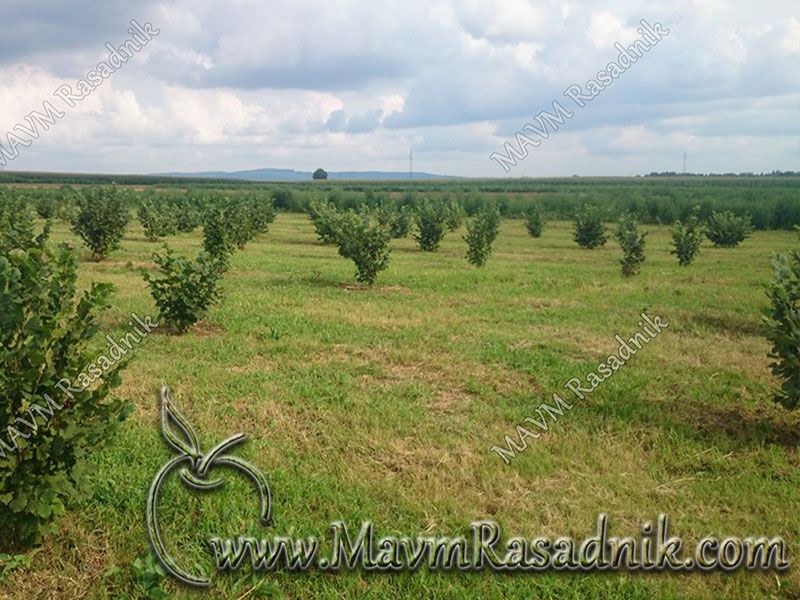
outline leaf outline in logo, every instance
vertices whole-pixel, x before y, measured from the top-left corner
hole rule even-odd
[[[199,491],[213,490],[225,484],[221,478],[209,481],[205,478],[212,466],[226,466],[243,472],[255,483],[261,504],[260,520],[265,525],[270,524],[272,507],[271,492],[267,479],[256,467],[238,457],[226,455],[230,449],[246,440],[246,434],[239,433],[214,446],[207,454],[203,454],[198,437],[192,425],[180,412],[173,401],[169,386],[163,385],[159,393],[161,431],[167,443],[178,455],[162,466],[154,478],[148,491],[146,505],[146,519],[148,536],[152,550],[162,567],[171,575],[183,583],[197,587],[208,587],[211,578],[191,574],[178,565],[166,549],[158,523],[157,507],[161,487],[171,472],[181,466],[180,478],[188,486]]]

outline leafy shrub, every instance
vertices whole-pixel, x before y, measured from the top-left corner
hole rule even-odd
[[[723,212],[714,212],[708,220],[706,228],[706,234],[710,241],[717,247],[735,247],[751,235],[752,229],[749,216],[738,216],[728,210]]]
[[[351,210],[341,214],[338,223],[337,244],[340,256],[353,260],[356,266],[356,281],[372,285],[375,281],[379,272],[387,268],[389,263],[389,244],[391,237],[389,230],[366,212],[359,214]]]
[[[193,231],[202,224],[201,199],[191,192],[187,194],[171,196],[168,200],[173,210],[178,231],[184,233],[189,233]]]
[[[272,190],[270,194],[275,210],[288,211],[294,209],[294,199],[292,191],[293,190],[287,189]]]
[[[144,229],[145,234],[148,240],[152,241],[156,241],[160,238],[177,233],[177,213],[172,207],[163,201],[152,198],[146,198],[141,201],[138,210],[138,217]]]
[[[465,216],[465,212],[461,205],[458,201],[449,198],[444,205],[445,219],[447,227],[451,232],[459,229],[463,224]]]
[[[261,197],[255,194],[252,194],[244,198],[243,203],[246,211],[250,229],[250,239],[267,232],[269,224],[275,221],[276,215],[272,199],[268,197]]]
[[[72,223],[73,232],[82,238],[91,251],[95,260],[101,260],[113,250],[118,248],[128,222],[129,214],[123,194],[115,187],[99,187],[77,194],[77,210]]]
[[[670,252],[678,257],[680,266],[687,266],[692,263],[699,251],[705,233],[698,217],[697,210],[686,220],[685,226],[679,220],[671,229],[671,233],[673,240],[674,249]]]
[[[203,318],[209,307],[219,299],[218,283],[222,274],[223,266],[218,259],[202,251],[193,261],[177,255],[170,247],[165,245],[165,253],[152,255],[159,269],[160,277],[155,277],[145,270],[141,271],[150,288],[151,294],[159,310],[159,321],[181,333]]]
[[[309,206],[309,214],[316,231],[319,240],[325,244],[335,244],[338,242],[341,216],[334,205],[327,201],[313,200]]]
[[[8,195],[0,192],[0,249],[7,252],[15,248],[27,247],[33,236],[33,215],[26,201],[14,194]]]
[[[778,255],[773,260],[774,278],[767,286],[767,295],[771,304],[764,312],[764,319],[768,329],[766,336],[773,345],[769,356],[775,360],[770,366],[772,373],[783,380],[781,390],[775,394],[775,400],[790,410],[800,407],[800,252],[793,251],[786,255]]]
[[[36,198],[34,204],[36,212],[40,218],[50,220],[55,217],[58,206],[56,199],[51,194],[40,192]]]
[[[70,223],[74,220],[77,215],[77,201],[78,193],[70,186],[62,186],[58,193],[56,213],[56,218],[65,222]]]
[[[418,243],[421,250],[431,252],[437,250],[445,234],[448,214],[446,207],[427,198],[425,198],[417,203],[414,213],[414,221],[416,228],[413,237]]]
[[[226,268],[231,254],[235,248],[231,234],[228,230],[225,215],[219,206],[214,205],[207,208],[203,217],[203,247],[206,253],[217,261],[222,269]]]
[[[573,237],[576,242],[581,248],[592,249],[596,247],[603,246],[607,241],[606,230],[604,222],[605,212],[597,206],[587,205],[577,212],[574,223],[574,233]]]
[[[78,298],[76,290],[78,253],[64,244],[51,251],[46,244],[49,231],[48,226],[40,236],[33,238],[33,230],[29,228],[27,238],[5,235],[0,254],[0,427],[3,436],[0,448],[0,521],[3,525],[0,550],[28,547],[55,530],[54,520],[64,513],[68,503],[90,497],[90,453],[108,441],[114,428],[127,414],[126,405],[108,395],[119,383],[119,374],[126,364],[124,359],[108,367],[98,378],[99,384],[86,388],[78,383],[95,357],[89,354],[89,344],[98,329],[97,313],[107,306],[112,289],[109,284],[94,284]]]
[[[544,226],[544,221],[539,208],[535,206],[532,206],[526,210],[524,217],[527,230],[530,236],[534,238],[538,238],[541,236]]]
[[[499,232],[500,218],[499,208],[492,204],[484,207],[467,223],[467,233],[464,238],[468,245],[466,259],[473,265],[479,267],[483,266],[491,254],[493,244]]]
[[[645,259],[644,254],[645,239],[647,232],[640,234],[638,232],[638,222],[634,214],[629,213],[621,219],[616,235],[617,238],[623,251],[623,258],[621,259],[622,271],[623,276],[630,277],[638,273]]]
[[[402,238],[408,235],[411,227],[411,219],[410,212],[407,207],[398,205],[394,203],[384,202],[378,209],[376,213],[379,223],[389,229],[390,236],[394,239]]]

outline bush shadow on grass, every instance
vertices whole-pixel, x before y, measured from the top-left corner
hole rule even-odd
[[[732,406],[727,407],[705,404],[699,406],[687,400],[683,408],[683,421],[705,437],[723,436],[737,442],[749,444],[771,444],[790,448],[800,446],[800,412],[786,410],[779,406],[758,405],[753,407]]]
[[[690,315],[688,321],[703,328],[710,329],[723,334],[733,336],[742,336],[763,337],[767,329],[763,323],[750,320],[736,314],[728,313],[723,315],[717,314],[700,312]]]

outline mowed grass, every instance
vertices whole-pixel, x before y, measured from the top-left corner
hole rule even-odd
[[[135,412],[96,459],[95,498],[73,509],[26,570],[13,573],[0,586],[2,598],[147,598],[144,580],[135,576],[131,563],[149,554],[144,520],[145,494],[156,470],[171,457],[158,428],[157,390],[164,382],[172,387],[177,403],[196,428],[206,449],[241,430],[249,441],[235,452],[265,471],[273,488],[273,526],[257,526],[257,497],[245,479],[227,475],[225,488],[206,496],[191,494],[175,481],[165,488],[161,508],[166,538],[175,555],[210,570],[211,560],[203,541],[212,535],[319,535],[330,541],[329,523],[342,518],[356,533],[363,519],[374,521],[378,535],[464,534],[473,520],[496,519],[508,534],[590,536],[598,513],[609,514],[613,534],[635,536],[641,524],[665,512],[672,518],[672,531],[690,545],[705,535],[783,535],[793,562],[800,542],[800,419],[770,402],[773,380],[760,318],[771,255],[798,244],[789,232],[759,232],[737,249],[703,248],[695,265],[681,269],[669,251],[669,234],[665,227],[650,227],[644,272],[630,280],[621,278],[617,243],[588,252],[573,244],[569,223],[549,223],[541,239],[527,237],[522,221],[504,221],[495,254],[480,271],[466,264],[461,232],[449,234],[438,253],[421,253],[411,239],[394,241],[391,263],[372,290],[353,285],[354,265],[318,242],[306,216],[281,214],[268,232],[237,253],[223,282],[224,298],[201,324],[184,336],[154,333],[141,344],[116,393],[135,404]],[[251,577],[247,570],[232,576],[217,576],[210,591],[195,592],[170,581],[161,582],[170,597],[432,598],[799,598],[800,582],[796,570],[783,574],[529,574],[461,573],[367,574],[276,573]],[[508,466],[491,449],[574,376],[582,379],[617,349],[613,336],[636,333],[642,310],[668,320],[671,326],[583,402],[565,394],[574,407]],[[137,222],[131,225],[120,249],[103,263],[81,262],[81,282],[108,281],[116,286],[113,308],[103,314],[103,334],[122,335],[131,311],[155,316],[155,306],[137,269],[151,264],[150,254],[161,245],[146,242]],[[198,232],[168,240],[185,253],[197,252],[202,242]],[[55,239],[73,238],[64,224],[55,227]]]

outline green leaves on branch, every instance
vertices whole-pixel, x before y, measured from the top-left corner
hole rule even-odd
[[[540,210],[537,206],[532,206],[526,210],[524,216],[526,228],[530,236],[534,238],[538,238],[541,236],[545,223]]]
[[[471,264],[477,267],[483,266],[491,254],[494,242],[499,232],[500,220],[500,212],[496,205],[491,204],[483,207],[467,224],[467,233],[464,238],[468,245],[466,257]]]
[[[781,390],[775,394],[775,401],[790,409],[797,409],[800,405],[800,252],[792,251],[787,255],[777,255],[772,262],[774,274],[773,280],[767,284],[767,295],[770,301],[770,306],[764,310],[764,320],[767,327],[767,338],[773,345],[769,356],[775,360],[770,366],[772,373],[782,380]]]
[[[176,234],[178,230],[177,223],[177,217],[178,211],[162,198],[153,197],[149,197],[142,200],[138,209],[138,217],[144,229],[145,235],[149,241],[156,241],[160,238]]]
[[[574,231],[573,238],[581,248],[592,249],[606,244],[607,240],[606,230],[604,222],[606,214],[604,210],[596,206],[590,205],[586,205],[577,212],[574,222]]]
[[[709,240],[717,247],[735,247],[751,235],[752,231],[751,221],[749,216],[738,216],[728,210],[721,212],[714,212],[708,220],[706,227],[706,234]]]
[[[76,195],[77,210],[73,218],[72,225],[73,232],[82,238],[84,242],[92,252],[94,260],[102,260],[112,251],[118,248],[129,219],[128,206],[128,200],[123,192],[112,185],[111,187],[99,187],[83,190]]]
[[[105,443],[127,412],[123,401],[110,397],[110,391],[120,383],[119,374],[126,364],[124,358],[100,372],[91,386],[85,380],[85,368],[94,361],[88,346],[98,330],[97,314],[107,307],[112,288],[107,284],[94,284],[79,296],[76,290],[78,253],[64,244],[52,250],[47,246],[48,228],[38,238],[20,236],[24,227],[18,224],[11,235],[7,227],[10,218],[4,214],[2,221],[2,243],[0,249],[0,399],[0,517],[3,533],[0,537],[0,551],[22,548],[37,543],[55,528],[54,521],[71,502],[88,497],[90,491],[88,478],[90,453]]]
[[[670,253],[676,255],[681,266],[687,266],[692,263],[699,252],[700,247],[705,234],[704,228],[699,219],[699,210],[697,207],[691,216],[686,220],[685,224],[678,222],[672,227],[670,231],[672,236],[674,248]]]
[[[142,273],[159,310],[158,321],[182,333],[204,317],[211,306],[220,299],[219,282],[224,267],[219,259],[205,252],[201,252],[193,261],[178,255],[166,244],[164,254],[154,254],[154,260],[160,273],[156,276],[143,269]]]
[[[638,229],[638,222],[636,218],[632,213],[627,213],[620,221],[616,236],[619,242],[623,252],[623,257],[620,262],[622,267],[622,273],[624,277],[630,277],[639,273],[641,266],[645,260],[644,252],[646,232],[639,234]]]
[[[341,256],[353,260],[356,266],[356,277],[357,281],[371,285],[375,282],[378,273],[388,267],[390,250],[388,245],[392,237],[390,226],[384,220],[387,215],[379,210],[376,215],[366,210],[358,213],[350,209],[340,212],[331,202],[316,200],[309,205],[309,213],[318,237],[323,243],[336,245]]]
[[[412,235],[422,251],[432,252],[437,250],[448,228],[448,222],[452,223],[452,217],[451,210],[447,203],[434,201],[429,198],[424,198],[417,202],[414,211],[414,220],[415,230]]]
[[[342,257],[350,259],[355,263],[357,281],[370,285],[374,283],[379,272],[386,269],[389,263],[389,244],[391,237],[389,229],[378,222],[376,218],[367,212],[357,213],[351,209],[339,215],[337,244],[339,253]]]

